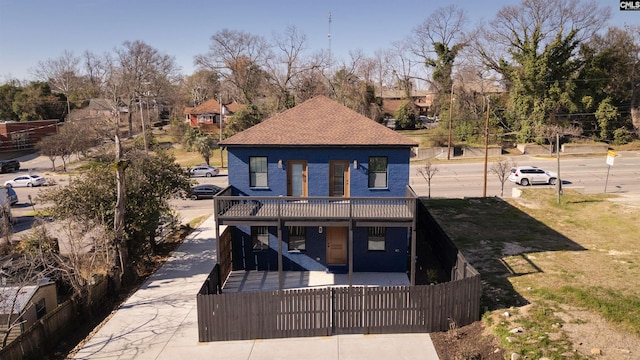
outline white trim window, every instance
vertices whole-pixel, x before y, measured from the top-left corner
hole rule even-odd
[[[267,157],[249,157],[250,187],[268,187],[268,166]]]
[[[269,249],[269,234],[267,226],[255,226],[251,228],[252,244],[252,251],[258,251],[265,250]]]
[[[369,177],[368,182],[368,188],[388,188],[388,157],[369,157],[369,166],[368,173]]]
[[[302,252],[306,250],[306,227],[302,226],[288,226],[288,251],[298,251]]]
[[[385,247],[386,229],[385,227],[368,227],[368,251],[385,251]]]

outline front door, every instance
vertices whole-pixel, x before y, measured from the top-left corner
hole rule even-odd
[[[327,265],[345,265],[347,262],[347,245],[348,227],[327,227],[326,230],[327,256]]]
[[[330,183],[329,196],[338,197],[349,197],[349,161],[330,161]]]
[[[287,161],[287,195],[297,197],[306,197],[308,193],[307,192],[307,161]]]

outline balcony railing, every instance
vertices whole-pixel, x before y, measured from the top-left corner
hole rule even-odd
[[[225,220],[234,221],[267,221],[290,220],[323,221],[356,220],[364,221],[368,220],[375,221],[384,220],[392,222],[396,221],[401,222],[411,221],[414,217],[416,202],[415,197],[352,197],[348,198],[326,197],[288,197],[228,196],[223,194],[214,197],[215,215],[223,224]]]

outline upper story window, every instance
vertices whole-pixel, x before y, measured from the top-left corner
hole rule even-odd
[[[250,182],[250,187],[268,187],[267,164],[267,157],[250,157],[249,160]]]
[[[387,178],[388,166],[388,161],[387,157],[369,157],[368,182],[369,188],[388,188]]]

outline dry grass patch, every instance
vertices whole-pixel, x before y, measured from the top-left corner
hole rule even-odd
[[[525,306],[536,311],[523,312],[515,322],[513,318],[493,322],[493,330],[501,336],[503,346],[511,351],[527,356],[567,357],[568,344],[573,344],[574,350],[581,341],[571,334],[599,333],[599,327],[592,321],[571,323],[581,329],[565,333],[561,328],[566,318],[571,318],[566,307],[578,309],[602,318],[617,335],[631,335],[637,346],[631,349],[623,344],[593,342],[605,354],[612,354],[614,348],[623,349],[614,353],[640,357],[640,329],[640,209],[618,204],[608,200],[611,195],[586,195],[566,190],[560,205],[553,190],[529,188],[523,192],[522,198],[503,201],[489,198],[485,199],[425,200],[428,208],[476,269],[481,272],[483,280],[483,307],[495,314],[510,308],[521,309]],[[528,332],[540,337],[542,333],[558,333],[543,340],[525,337],[524,341],[503,341],[508,335],[509,327],[518,325],[531,328]],[[534,330],[546,314],[555,321]],[[527,344],[534,344],[545,351],[539,352]],[[585,340],[581,348],[592,346]],[[577,358],[581,355],[570,355]]]

